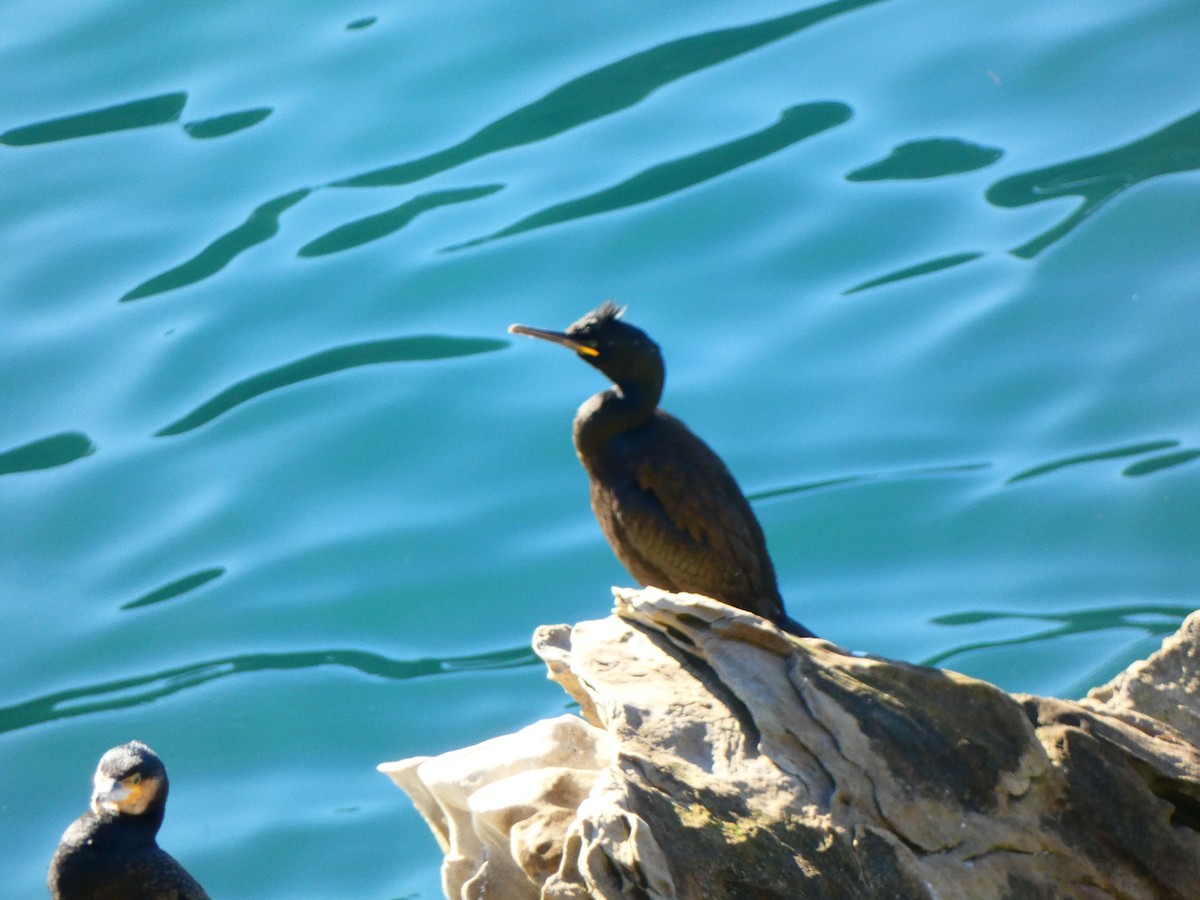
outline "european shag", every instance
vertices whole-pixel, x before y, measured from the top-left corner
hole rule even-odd
[[[103,755],[94,774],[90,807],[64,833],[50,865],[48,883],[52,900],[209,900],[209,895],[177,861],[157,845],[156,836],[162,824],[169,785],[166,770],[160,758],[146,744],[134,741],[112,748]]]
[[[639,583],[675,592],[702,594],[756,614],[797,635],[812,637],[812,633],[786,615],[762,529],[743,493],[721,459],[679,420],[658,407],[665,380],[665,367],[660,348],[646,333],[619,318],[624,310],[608,301],[561,333],[515,324],[508,331],[564,345],[609,378],[615,386],[591,396],[580,406],[574,420],[573,439],[577,454],[589,477],[592,509],[615,555]]]

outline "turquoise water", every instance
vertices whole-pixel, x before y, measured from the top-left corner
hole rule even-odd
[[[1200,235],[1200,5],[1182,0],[1118,3],[850,0],[806,7],[775,3],[438,4],[73,2],[45,5],[0,1],[0,386],[0,631],[0,847],[7,897],[37,897],[58,835],[86,803],[91,770],[103,749],[136,736],[161,752],[175,781],[162,840],[218,898],[438,897],[439,852],[407,800],[372,768],[379,761],[460,747],[569,708],[526,648],[534,626],[605,615],[609,585],[629,583],[593,523],[568,434],[574,407],[603,382],[568,354],[505,334],[510,321],[559,328],[610,296],[663,345],[670,371],[665,403],[720,451],[757,505],[793,616],[847,647],[952,667],[1012,689],[1075,696],[1150,650],[1195,604],[1200,454],[1194,365],[1200,338],[1195,258]]]

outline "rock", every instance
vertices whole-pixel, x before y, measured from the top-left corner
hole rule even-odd
[[[1146,660],[1133,663],[1109,683],[1091,690],[1084,702],[1089,707],[1112,712],[1127,711],[1146,715],[1171,725],[1195,746],[1200,746],[1200,629],[1200,614],[1192,614],[1176,633],[1165,640],[1162,648]]]
[[[417,809],[429,823],[444,854],[443,881],[448,896],[503,898],[538,897],[528,876],[546,878],[557,868],[562,856],[563,837],[600,773],[615,758],[616,744],[607,733],[569,715],[536,723],[517,732],[434,758],[417,757],[377,767],[408,793]]]
[[[603,620],[539,628],[533,643],[553,678],[580,704],[582,718],[566,715],[463,750],[380,766],[412,799],[444,849],[443,888],[451,898],[668,898],[713,900],[759,898],[1200,898],[1200,613],[1192,616],[1162,650],[1079,702],[1005,693],[995,686],[955,673],[849,653],[825,641],[796,639],[750,614],[703,597],[618,589],[615,615]]]

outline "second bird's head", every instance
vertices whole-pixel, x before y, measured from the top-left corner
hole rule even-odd
[[[661,352],[657,344],[642,330],[622,320],[624,308],[607,301],[598,308],[578,320],[562,332],[546,330],[518,324],[509,326],[508,332],[546,340],[570,348],[583,360],[599,370],[617,385],[626,388],[637,386],[656,386],[660,391],[665,371]]]
[[[140,741],[132,741],[107,751],[102,757],[94,774],[91,807],[95,814],[111,816],[141,816],[149,810],[160,814],[166,800],[169,785],[165,768],[157,753]]]

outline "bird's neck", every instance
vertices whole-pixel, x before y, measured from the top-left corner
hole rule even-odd
[[[590,397],[579,407],[574,422],[573,436],[576,447],[582,457],[594,455],[603,451],[611,439],[617,435],[645,424],[653,416],[661,395],[661,388],[652,390],[636,386],[615,386]]]
[[[156,813],[152,810],[147,814],[136,816],[124,816],[105,813],[98,815],[91,813],[87,829],[89,842],[93,841],[103,846],[115,842],[121,845],[137,846],[154,843],[163,820],[162,810]]]

